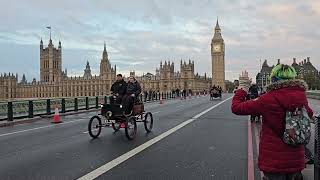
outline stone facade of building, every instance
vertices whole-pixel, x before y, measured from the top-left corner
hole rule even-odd
[[[218,20],[217,20],[213,38],[212,37],[211,48],[212,68],[212,84],[216,86],[221,86],[224,91],[226,90],[225,79],[225,44],[221,34],[221,30],[219,25]]]
[[[313,65],[310,60],[310,57],[307,57],[307,59],[305,59],[298,63],[297,62],[296,58],[293,58],[293,62],[292,65],[295,69],[297,73],[298,77],[298,78],[303,79],[307,82],[310,89],[320,89],[320,73]],[[275,66],[269,66],[267,62],[267,60],[265,60],[259,73],[257,74],[256,78],[256,82],[259,87],[263,88],[269,84],[271,83],[270,80],[270,76],[272,69]],[[278,59],[278,63],[276,64],[280,64],[280,59]]]
[[[203,92],[201,91],[206,90],[210,87],[212,79],[206,76],[208,75],[201,76],[197,73],[195,73],[194,68],[194,61],[189,60],[189,62],[184,61],[180,60],[180,71],[175,71],[174,67],[174,63],[169,61],[165,61],[164,64],[161,61],[160,67],[156,69],[156,74],[148,73],[141,76],[136,77],[139,82],[140,82],[141,86],[144,91],[150,91],[169,92],[176,89],[183,90],[183,89],[190,90],[193,92]],[[134,72],[131,73],[134,75]]]
[[[67,77],[67,70],[62,71],[62,46],[60,41],[58,48],[55,48],[50,38],[48,46],[44,49],[42,39],[40,42],[40,81],[32,80],[34,81],[28,83],[24,75],[21,81],[18,83],[18,75],[8,74],[1,74],[0,79],[0,100],[8,100],[26,98],[41,98],[64,97],[91,96],[96,96],[109,94],[110,88],[116,77],[116,66],[111,68],[105,44],[100,65],[100,76],[92,76],[89,63],[88,62],[83,77]]]

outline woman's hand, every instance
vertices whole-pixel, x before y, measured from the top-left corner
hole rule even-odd
[[[248,92],[249,89],[252,81],[253,80],[249,79],[248,73],[249,72],[245,71],[239,76],[239,84],[238,89],[241,89],[247,92]]]

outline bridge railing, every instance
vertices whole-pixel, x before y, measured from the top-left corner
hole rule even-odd
[[[307,91],[306,94],[308,98],[316,99],[320,100],[320,91],[318,90],[316,91]]]
[[[9,121],[13,121],[14,119],[31,118],[36,117],[34,116],[50,115],[54,113],[56,107],[58,108],[60,113],[64,113],[74,111],[94,109],[98,109],[100,104],[109,102],[109,95],[107,96],[80,97],[66,98],[61,98],[41,99],[21,100],[4,102],[0,102],[0,121],[8,120]],[[148,102],[157,101],[161,99],[159,98],[166,99],[171,99],[177,97],[177,94],[170,92],[155,92],[151,93],[142,93],[139,97],[140,101],[144,102]]]

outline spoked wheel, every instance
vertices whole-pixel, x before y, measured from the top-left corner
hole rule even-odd
[[[145,116],[144,122],[144,126],[147,133],[150,133],[152,129],[153,125],[153,116],[151,112],[147,112]]]
[[[88,130],[89,134],[92,138],[96,138],[100,135],[102,127],[102,125],[101,118],[97,116],[93,116],[90,120],[88,126]]]
[[[129,116],[131,117],[127,117],[125,125],[125,133],[126,135],[129,140],[133,140],[135,138],[137,131],[137,127],[136,120],[135,116]]]
[[[121,126],[121,123],[112,123],[112,128],[113,128],[115,132],[119,131]]]

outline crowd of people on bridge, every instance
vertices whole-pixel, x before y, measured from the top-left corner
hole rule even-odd
[[[243,73],[239,79],[239,85],[233,98],[231,108],[233,113],[239,115],[249,115],[262,116],[262,127],[260,137],[258,166],[264,175],[263,180],[299,180],[303,179],[301,172],[305,167],[306,160],[305,157],[305,144],[290,145],[283,139],[285,139],[284,135],[288,127],[292,127],[295,125],[289,126],[287,125],[289,119],[299,114],[293,114],[296,112],[304,112],[300,109],[305,109],[307,113],[305,117],[301,113],[299,117],[307,118],[307,122],[314,119],[312,110],[309,106],[305,92],[308,88],[307,84],[302,80],[296,79],[297,75],[296,71],[292,66],[280,64],[273,68],[271,75],[271,84],[266,88],[266,92],[259,96],[258,93],[258,89],[256,85],[251,86],[251,81],[248,76],[247,72]],[[289,138],[298,138],[298,136],[294,136],[295,131],[290,131]],[[307,143],[307,136],[305,136],[306,142]],[[308,128],[307,125],[302,127]],[[288,111],[291,113],[289,117]]]

